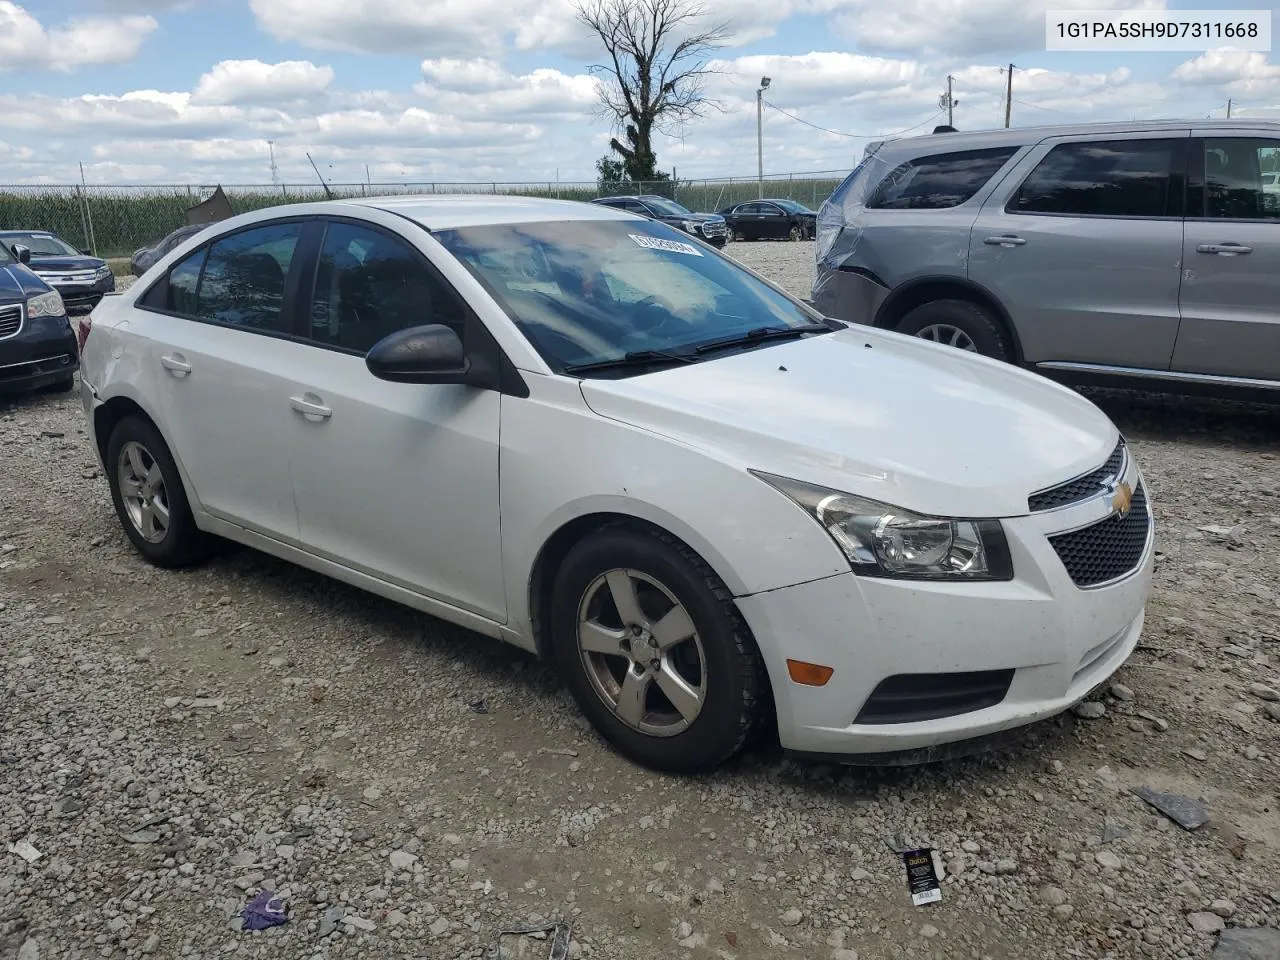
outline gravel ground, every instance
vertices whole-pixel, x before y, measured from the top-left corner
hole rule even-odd
[[[716,775],[693,780],[654,775],[621,761],[590,732],[549,670],[521,652],[243,549],[183,574],[150,569],[134,555],[118,527],[74,397],[36,396],[0,404],[0,959],[170,957],[350,958],[481,957],[496,927],[562,918],[573,925],[572,958],[819,958],[1202,957],[1246,928],[1280,926],[1280,564],[1280,410],[1118,393],[1095,396],[1128,434],[1154,489],[1161,551],[1144,643],[1097,704],[1031,730],[1017,749],[925,768],[878,772],[791,762],[767,744]],[[731,244],[732,254],[807,295],[812,244]],[[942,903],[912,908],[896,846],[932,845],[946,865]],[[1180,829],[1129,792],[1142,785],[1203,800],[1212,820],[1195,832]],[[240,931],[239,907],[262,888],[288,902],[288,923],[262,932]],[[504,956],[544,957],[548,943],[509,939]]]

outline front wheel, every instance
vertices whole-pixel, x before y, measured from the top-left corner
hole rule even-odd
[[[612,527],[589,536],[571,550],[558,571],[553,594],[551,624],[556,662],[577,703],[598,731],[624,755],[652,769],[688,774],[710,770],[739,752],[759,729],[766,686],[759,655],[731,600],[729,591],[701,558],[666,534]]]
[[[986,309],[966,300],[945,299],[925,303],[909,311],[902,319],[896,328],[899,332],[1004,361],[1010,360],[1012,352],[996,318]]]
[[[791,226],[789,233],[789,240],[793,242],[798,242],[805,238],[805,231],[798,223]]]

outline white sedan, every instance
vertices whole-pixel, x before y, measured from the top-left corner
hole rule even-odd
[[[770,720],[787,750],[884,763],[938,755],[937,746],[977,740],[1065,711],[1114,673],[1137,645],[1150,586],[1155,526],[1139,469],[1114,425],[1089,401],[1030,372],[913,338],[829,320],[709,247],[657,222],[595,205],[520,198],[462,196],[335,201],[268,209],[222,222],[166,255],[124,294],[107,298],[81,327],[83,404],[124,531],[144,558],[163,567],[199,562],[217,537],[235,540],[552,659],[592,724],[624,754],[654,768],[685,772],[709,769],[740,751]]]

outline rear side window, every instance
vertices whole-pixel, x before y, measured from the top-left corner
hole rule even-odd
[[[201,248],[174,267],[170,272],[166,296],[162,308],[172,312],[187,315],[195,315],[197,311],[197,290],[201,272],[208,248]]]
[[[1280,193],[1275,192],[1277,174],[1264,172],[1269,168],[1280,166],[1280,140],[1235,138],[1204,140],[1203,216],[1212,219],[1280,219]],[[1197,203],[1193,201],[1190,216],[1201,216]]]
[[[1086,216],[1159,217],[1168,215],[1171,185],[1175,182],[1174,167],[1178,152],[1186,140],[1164,139],[1145,139],[1128,141],[1103,141],[1062,144],[1053,148],[1027,178],[1009,205],[1010,212]]]
[[[899,166],[889,173],[876,189],[866,206],[875,209],[940,209],[954,207],[966,202],[984,186],[991,178],[1017,151],[1016,146],[991,149],[959,152],[917,158]]]
[[[196,316],[216,322],[278,333],[289,332],[290,321],[283,313],[285,282],[302,228],[300,223],[271,225],[234,234],[211,245],[198,291]]]

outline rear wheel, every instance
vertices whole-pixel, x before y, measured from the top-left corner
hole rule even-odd
[[[1008,362],[1013,354],[998,322],[990,312],[970,301],[954,299],[944,299],[926,303],[911,310],[902,318],[896,329],[900,332]]]
[[[137,415],[121,419],[111,433],[106,450],[106,467],[113,503],[126,534],[138,552],[150,563],[163,567],[182,567],[200,562],[209,555],[212,540],[196,526],[177,467],[167,446],[154,425]]]
[[[765,680],[757,650],[731,601],[728,589],[700,558],[666,534],[615,527],[596,532],[576,545],[561,564],[554,588],[551,623],[555,655],[561,673],[579,705],[596,729],[624,755],[650,768],[684,774],[710,770],[742,750],[760,726]]]

